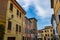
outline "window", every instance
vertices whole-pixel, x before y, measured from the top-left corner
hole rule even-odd
[[[54,34],[51,34],[51,38],[53,35]]]
[[[49,33],[48,36],[49,38]]]
[[[17,9],[17,15],[19,15],[19,11]]]
[[[16,30],[18,33],[18,24],[16,24]]]
[[[7,40],[15,40],[17,38],[13,37],[8,37]]]
[[[46,30],[45,31],[46,33]]]
[[[58,30],[56,26],[56,31],[58,34]]]
[[[55,30],[53,28],[53,34],[55,34]]]
[[[46,30],[45,31],[46,33]]]
[[[46,40],[46,37],[44,37],[44,40]]]
[[[47,36],[47,34],[44,35]]]
[[[11,19],[12,18],[15,16],[11,15]]]
[[[26,33],[28,33],[28,29],[26,27],[25,32]]]
[[[50,39],[53,40],[53,38]]]
[[[10,10],[13,11],[13,5],[14,4],[10,3]]]
[[[49,30],[46,31],[49,32]]]
[[[43,31],[42,32],[43,34]]]
[[[26,28],[28,24],[28,22],[27,17],[25,20]]]
[[[19,26],[19,32],[21,32],[21,26]]]
[[[11,25],[12,25],[11,21],[8,21],[8,30],[11,30]]]
[[[60,20],[60,14],[59,16],[59,22]]]
[[[47,39],[50,40],[50,38]]]
[[[50,30],[51,32],[53,31],[51,30]]]
[[[60,7],[58,11],[58,17],[60,22]]]
[[[60,39],[60,34],[59,37]]]
[[[21,14],[20,12],[20,16],[21,18]]]
[[[23,35],[22,40],[24,40],[25,39]]]

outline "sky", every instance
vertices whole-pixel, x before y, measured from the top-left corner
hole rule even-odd
[[[22,7],[26,12],[26,17],[29,18],[36,18],[37,20],[37,26],[38,30],[40,30],[44,28],[46,26],[51,26],[51,16],[54,12],[53,13],[53,9],[51,9],[51,7],[50,0],[16,0]]]

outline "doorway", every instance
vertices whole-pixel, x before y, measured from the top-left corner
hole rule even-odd
[[[15,40],[15,37],[8,37],[8,39],[6,40]]]

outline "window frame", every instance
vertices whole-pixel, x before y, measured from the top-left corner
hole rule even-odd
[[[17,17],[19,14],[19,10],[17,10]]]
[[[60,7],[58,10],[58,17],[60,23],[60,17],[59,19],[60,15]]]
[[[16,24],[16,32],[18,32],[18,24]]]
[[[19,26],[19,32],[21,32],[21,26]]]
[[[20,18],[21,16],[21,11],[20,13]]]
[[[10,10],[13,11],[13,5],[14,4],[10,3]]]
[[[11,30],[12,24],[12,22],[10,21],[8,21],[8,30]]]

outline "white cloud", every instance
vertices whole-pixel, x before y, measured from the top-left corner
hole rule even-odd
[[[24,4],[21,6],[26,10],[28,10],[29,6],[32,4],[32,0],[17,0],[20,4]]]
[[[35,6],[36,16],[37,14],[36,18],[38,19],[38,26],[37,24],[38,28],[39,29],[45,28],[43,27],[45,26],[51,25],[50,22],[51,14],[52,16],[53,12],[53,11],[50,7],[50,2],[49,1],[51,0],[17,0],[20,4],[20,6],[21,4],[23,8],[27,11],[29,9],[30,5],[34,5]],[[40,19],[41,19],[41,20],[40,21]],[[47,23],[46,24],[46,22],[47,22]]]
[[[36,10],[37,12],[36,13],[39,17],[44,18],[45,18],[46,14],[45,15],[46,11],[44,9],[38,6],[36,6]]]
[[[30,5],[34,4],[35,6],[35,8],[37,16],[38,16],[43,19],[49,16],[50,17],[52,15],[53,11],[49,8],[50,4],[50,1],[49,3],[50,0],[16,0],[19,2],[23,3],[23,9],[24,7],[27,11],[28,10]],[[43,9],[47,7],[48,7],[47,9]]]

